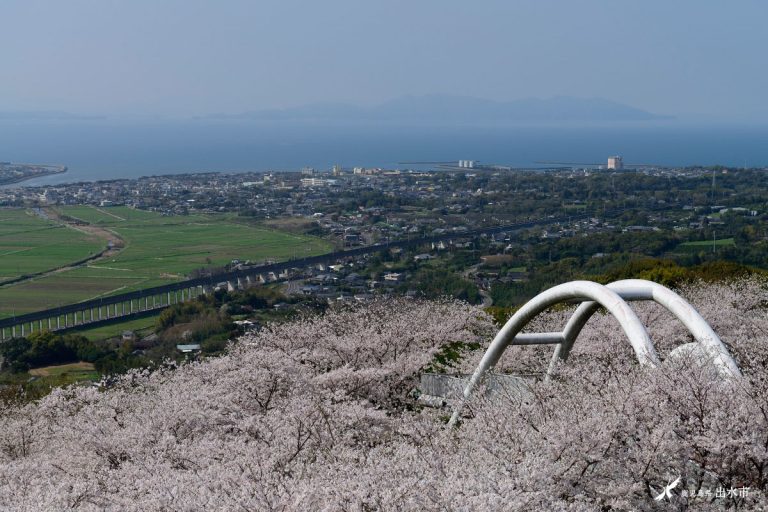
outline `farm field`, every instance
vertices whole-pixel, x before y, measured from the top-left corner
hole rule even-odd
[[[120,336],[123,331],[128,330],[134,331],[140,336],[145,336],[151,333],[156,322],[159,316],[159,313],[153,315],[112,324],[70,331],[74,334],[82,335],[92,341],[99,341],[114,337]]]
[[[93,363],[82,362],[51,366],[32,369],[27,372],[35,380],[34,385],[37,389],[56,386],[65,386],[73,384],[83,384],[87,382],[96,382],[100,380],[101,376],[95,369]]]
[[[94,368],[93,364],[85,362],[43,367],[32,369],[27,372],[17,373],[3,372],[0,376],[0,385],[8,385],[17,386],[22,384],[26,385],[26,392],[33,396],[41,396],[49,393],[52,388],[97,381],[102,377]]]
[[[84,362],[80,362],[76,363],[50,366],[32,369],[27,372],[31,375],[44,377],[53,376],[60,376],[66,374],[76,374],[80,377],[84,377],[88,378],[93,377],[98,378],[99,374],[95,372],[94,366],[92,363]]]
[[[713,246],[713,240],[701,240],[703,241],[686,242],[679,244],[675,250],[675,252],[694,252],[710,250]],[[721,239],[714,240],[714,245],[717,247],[723,247],[736,245],[735,244],[734,238],[725,238]]]
[[[1,208],[0,213],[0,283],[17,277],[48,271],[93,255],[105,248],[107,242],[97,237],[43,218],[26,209],[9,209]]]
[[[21,314],[107,295],[160,285],[182,279],[193,270],[209,265],[222,266],[234,259],[257,261],[268,259],[281,260],[324,253],[331,250],[330,244],[317,238],[239,224],[233,216],[218,215],[164,216],[160,214],[121,207],[100,208],[78,206],[59,208],[60,214],[107,229],[124,240],[124,249],[109,258],[94,261],[85,266],[72,269],[0,289],[0,317]],[[10,268],[14,265],[12,256],[4,264]],[[97,240],[96,247],[103,248],[104,240]],[[22,231],[16,236],[25,237]]]

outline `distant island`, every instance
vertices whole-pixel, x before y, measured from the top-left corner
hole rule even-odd
[[[6,162],[0,162],[0,185],[6,185],[20,182],[31,179],[53,174],[59,174],[67,171],[67,167],[62,165],[27,164]]]
[[[607,122],[661,120],[671,118],[602,98],[580,98],[560,96],[545,99],[531,98],[503,102],[472,97],[441,95],[426,95],[422,96],[405,96],[370,107],[358,106],[340,103],[318,103],[282,109],[266,109],[233,114],[214,114],[206,116],[201,119],[284,120],[421,122],[444,122],[463,123],[486,122],[552,122],[556,121]]]

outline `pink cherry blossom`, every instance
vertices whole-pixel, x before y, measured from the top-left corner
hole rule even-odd
[[[576,343],[571,357],[548,383],[534,377],[547,369],[552,347],[510,347],[495,371],[531,375],[530,395],[510,394],[474,399],[467,404],[467,415],[457,429],[444,426],[450,411],[423,407],[416,400],[420,372],[429,366],[440,349],[457,342],[482,344],[482,349],[465,352],[453,372],[472,372],[496,329],[481,309],[458,302],[394,300],[341,309],[264,329],[234,342],[225,356],[154,371],[133,371],[105,388],[74,387],[57,390],[34,404],[4,406],[0,419],[0,509],[7,510],[513,510],[662,510],[653,498],[672,480],[681,477],[679,488],[672,490],[675,510],[768,509],[768,294],[765,282],[752,280],[713,285],[696,285],[682,291],[727,344],[743,369],[744,379],[731,383],[716,379],[707,365],[695,359],[667,361],[657,370],[640,367],[614,318],[599,314],[592,318]],[[691,341],[688,332],[654,304],[636,304],[662,359],[676,346]],[[570,311],[555,310],[538,317],[531,329],[551,331],[562,327]],[[750,487],[749,495],[714,499],[716,487]],[[680,489],[711,489],[714,497],[687,499]]]

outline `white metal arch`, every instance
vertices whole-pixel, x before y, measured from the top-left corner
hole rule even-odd
[[[537,295],[517,311],[496,335],[464,390],[462,399],[467,400],[488,371],[494,367],[507,347],[511,345],[544,344],[557,344],[548,373],[552,371],[558,359],[566,360],[576,338],[588,320],[601,306],[608,310],[619,322],[630,342],[640,363],[656,368],[660,363],[647,331],[625,300],[653,300],[672,312],[691,332],[722,373],[728,376],[740,376],[740,371],[720,339],[692,306],[672,291],[656,283],[643,280],[623,280],[604,286],[590,281],[575,281],[558,285]],[[538,333],[519,333],[536,316],[550,306],[572,299],[587,299],[577,309],[562,332]],[[448,424],[454,424],[460,413],[462,404],[458,403]]]
[[[652,366],[658,366],[660,362],[646,330],[632,309],[617,293],[602,285],[588,281],[574,281],[556,286],[541,293],[529,301],[513,315],[496,335],[464,390],[463,396],[466,400],[488,371],[494,367],[507,347],[512,344],[562,344],[565,340],[563,333],[525,334],[518,334],[534,317],[552,305],[573,299],[586,299],[606,308],[618,321],[627,335],[640,363]],[[454,410],[450,423],[455,423],[460,412],[461,403]]]

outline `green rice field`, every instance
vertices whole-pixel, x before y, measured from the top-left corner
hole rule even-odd
[[[185,278],[192,270],[211,265],[222,266],[234,259],[262,262],[266,259],[282,260],[320,254],[331,250],[331,245],[321,239],[241,224],[233,216],[212,215],[169,216],[123,207],[98,208],[83,206],[59,208],[62,214],[110,230],[124,240],[125,247],[113,257],[92,262],[87,265],[10,286],[0,288],[0,317],[25,313],[103,296],[164,284]],[[0,268],[4,268],[7,276],[16,268],[51,268],[87,256],[89,252],[101,250],[105,244],[104,239],[81,237],[78,232],[42,219],[31,218],[24,210],[0,210],[0,214],[19,221],[7,223],[8,245],[0,244],[6,254],[0,258]],[[23,248],[45,246],[40,250],[48,255],[33,267],[24,261],[25,255],[13,252],[13,247]],[[56,234],[46,246],[39,233],[43,228]]]
[[[0,282],[20,277],[47,271],[69,263],[83,259],[104,249],[106,245],[105,240],[43,218],[30,210],[0,208]]]

